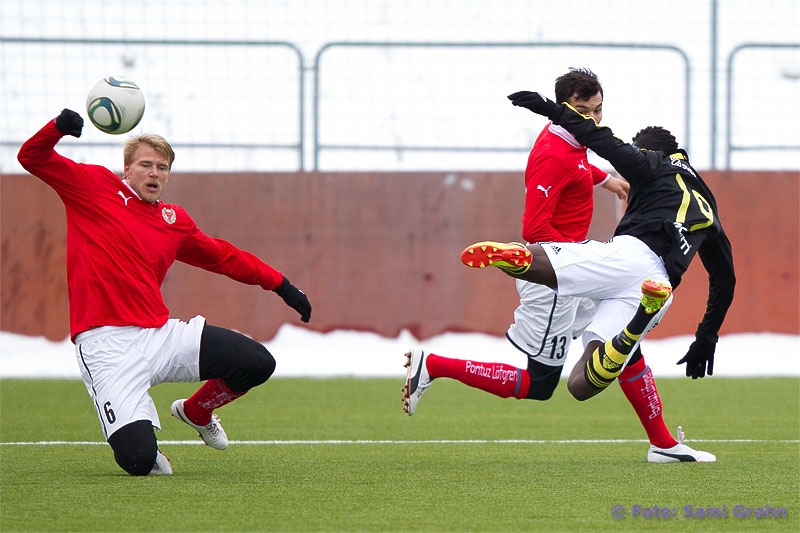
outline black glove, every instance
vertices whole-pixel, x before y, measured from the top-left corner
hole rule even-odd
[[[65,108],[55,120],[55,125],[59,131],[66,135],[70,135],[78,138],[81,136],[83,125],[83,118],[76,112]]]
[[[520,91],[507,96],[513,105],[525,108],[540,115],[546,116],[552,120],[561,108],[560,106],[539,93],[528,91]]]
[[[713,365],[716,343],[709,343],[705,341],[695,340],[690,346],[687,353],[677,364],[686,363],[686,376],[693,379],[702,378],[707,374],[713,376]]]
[[[286,304],[296,310],[301,316],[303,322],[309,322],[312,310],[310,302],[305,294],[290,283],[288,279],[284,276],[282,283],[273,291],[282,298]]]

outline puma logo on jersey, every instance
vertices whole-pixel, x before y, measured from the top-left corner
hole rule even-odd
[[[588,170],[586,166],[583,163],[583,161],[581,161],[578,166],[579,169]]]
[[[132,197],[126,197],[122,191],[121,190],[117,192],[122,198],[124,202],[125,206],[127,206],[128,200],[132,199]]]
[[[552,185],[546,188],[545,188],[541,185],[537,185],[537,189],[538,189],[544,192],[545,196],[545,197],[549,197],[548,192],[549,194],[549,189],[552,188]]]

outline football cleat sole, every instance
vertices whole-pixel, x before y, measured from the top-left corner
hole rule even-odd
[[[504,243],[485,241],[468,246],[461,254],[461,260],[464,265],[474,268],[484,268],[488,266],[497,267],[512,274],[522,274],[528,270],[532,261],[532,254],[522,243]]]

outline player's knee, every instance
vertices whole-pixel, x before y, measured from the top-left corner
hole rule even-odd
[[[251,369],[250,369],[253,382],[248,388],[262,384],[270,378],[274,372],[276,367],[276,362],[273,356],[264,346],[259,344],[257,350],[257,352],[252,359],[253,365]]]
[[[568,390],[574,398],[580,401],[585,401],[593,396],[587,392],[587,386],[583,377],[572,374],[568,380],[567,385]]]
[[[117,463],[121,468],[131,475],[136,476],[144,476],[149,474],[153,468],[156,460],[157,450],[156,446],[145,446],[147,447],[136,449],[127,448],[123,449],[114,449],[114,456]]]
[[[136,476],[149,475],[155,463],[157,452],[157,444],[150,420],[140,420],[127,425],[112,434],[108,441],[112,448],[115,460],[120,467],[129,474]]]
[[[226,384],[234,391],[239,392],[246,391],[267,381],[274,372],[276,366],[276,362],[274,358],[264,345],[253,341],[243,348],[244,353],[240,354],[239,361],[235,368],[229,369],[225,378]]]
[[[235,392],[243,392],[268,380],[274,372],[276,364],[274,358],[264,345],[246,336],[236,332],[207,324],[204,328],[201,340],[199,360],[201,379],[223,378],[228,387]]]

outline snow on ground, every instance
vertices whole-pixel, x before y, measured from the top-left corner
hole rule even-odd
[[[504,362],[524,367],[526,358],[503,337],[474,333],[447,333],[420,341],[404,330],[395,338],[388,338],[373,333],[341,330],[320,333],[285,323],[273,339],[264,343],[277,359],[276,377],[321,377],[344,376],[373,377],[403,377],[404,353],[412,347],[418,346],[438,354],[463,359]],[[716,351],[714,375],[721,377],[785,376],[800,377],[800,335],[764,333],[722,335]],[[54,343],[43,338],[0,332],[0,378],[80,378],[72,344],[68,339]],[[657,377],[683,377],[684,366],[675,364],[685,353],[692,339],[689,335],[664,339],[645,340],[643,349],[648,363]],[[582,348],[580,342],[573,342],[562,376],[566,376],[579,357]]]

